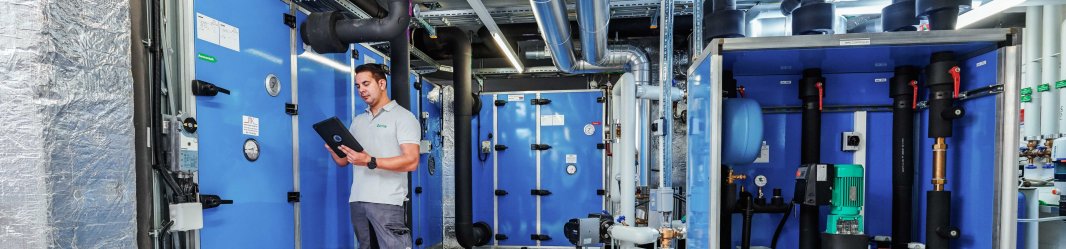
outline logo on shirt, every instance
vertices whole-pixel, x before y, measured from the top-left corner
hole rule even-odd
[[[383,124],[376,124],[375,127],[380,128],[387,128],[387,126]]]

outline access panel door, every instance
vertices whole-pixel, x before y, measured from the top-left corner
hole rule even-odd
[[[201,234],[201,247],[206,248],[291,248],[295,247],[294,230],[294,206],[287,201],[287,193],[293,190],[293,160],[292,119],[285,111],[285,104],[291,100],[290,28],[281,22],[281,15],[289,12],[289,6],[281,1],[256,1],[250,0],[210,1],[194,0],[194,29],[195,79],[211,83],[229,90],[230,94],[219,94],[215,96],[200,96],[196,98],[196,116],[199,121],[199,181],[201,194],[218,195],[224,199],[233,200],[232,204],[204,210],[204,227]],[[268,92],[268,86],[277,86],[277,92]]]
[[[535,151],[530,149],[531,144],[536,143],[537,139],[536,121],[537,113],[537,108],[528,102],[537,95],[533,94],[498,94],[495,99],[503,103],[502,105],[492,105],[495,110],[495,148],[496,174],[494,178],[496,203],[496,222],[493,226],[496,230],[496,237],[498,245],[532,245],[536,243],[529,236],[536,233],[538,225],[536,217],[537,200],[530,192],[537,187],[537,165]]]
[[[541,228],[539,233],[547,235],[551,239],[540,242],[545,246],[567,246],[571,245],[564,235],[563,225],[570,219],[587,217],[591,213],[600,213],[603,209],[603,197],[598,191],[603,191],[603,163],[604,151],[600,149],[603,142],[602,128],[603,106],[598,100],[602,92],[586,92],[539,93],[541,105],[539,121],[541,143],[551,147],[540,154],[540,188],[551,193],[541,197]]]

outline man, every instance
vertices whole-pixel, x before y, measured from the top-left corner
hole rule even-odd
[[[357,152],[343,145],[339,148],[348,156],[341,158],[326,146],[336,164],[342,167],[353,165],[354,180],[351,188],[350,203],[351,220],[361,249],[376,248],[372,244],[372,236],[378,240],[378,248],[411,248],[410,230],[405,226],[405,212],[403,206],[408,190],[407,173],[416,170],[419,162],[420,125],[413,114],[390,99],[387,93],[386,72],[382,65],[367,64],[356,67],[356,85],[359,95],[369,106],[365,111],[354,118],[350,130],[364,148],[364,152]]]

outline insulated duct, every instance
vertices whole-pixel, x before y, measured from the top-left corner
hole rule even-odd
[[[1041,126],[1044,131],[1045,139],[1052,139],[1060,137],[1066,130],[1061,126],[1066,125],[1066,123],[1061,120],[1063,112],[1062,108],[1066,101],[1061,101],[1059,97],[1066,93],[1066,91],[1057,88],[1056,83],[1059,79],[1059,60],[1055,57],[1060,51],[1059,35],[1056,35],[1060,29],[1059,25],[1062,21],[1062,15],[1063,5],[1046,5],[1044,9],[1042,17],[1042,37],[1041,52],[1042,60],[1041,81],[1037,83],[1043,85],[1038,88],[1038,94],[1043,94],[1041,100],[1041,105],[1044,107],[1042,111],[1042,124]]]
[[[474,111],[474,93],[472,87],[472,73],[471,64],[472,56],[470,39],[464,31],[453,27],[437,28],[437,39],[432,39],[420,32],[415,34],[423,42],[439,42],[438,44],[451,49],[451,54],[453,69],[454,105],[455,149],[455,182],[455,213],[456,237],[460,245],[465,248],[471,248],[488,244],[491,239],[492,229],[487,223],[481,222],[473,223],[472,156],[473,139],[471,132],[471,122]]]
[[[707,3],[711,4],[710,13],[702,20],[705,30],[703,34],[705,40],[710,40],[716,38],[727,38],[744,37],[745,26],[746,20],[744,11],[736,9],[736,0],[712,0]]]
[[[792,23],[792,35],[799,35],[826,34],[832,34],[834,29],[834,23],[837,18],[835,15],[835,7],[832,3],[828,3],[824,0],[787,0],[781,3],[782,14],[791,15]]]
[[[802,101],[801,126],[801,164],[816,164],[820,163],[821,118],[825,79],[820,68],[804,69],[800,84],[799,97]],[[799,220],[800,224],[799,239],[799,249],[816,249],[821,248],[820,243],[819,219],[820,215],[818,206],[810,205],[800,205]]]
[[[893,3],[885,7],[882,11],[882,29],[887,32],[908,31],[916,31],[919,21],[915,12],[916,4],[914,0],[893,0]]]
[[[1024,129],[1023,134],[1024,139],[1032,141],[1041,139],[1042,124],[1041,115],[1042,109],[1039,101],[1041,96],[1037,94],[1037,89],[1040,84],[1041,72],[1041,37],[1042,7],[1038,6],[1029,6],[1026,11],[1026,27],[1023,33],[1024,67],[1024,75],[1023,88],[1030,93],[1028,100],[1023,98],[1022,103],[1022,108],[1025,114],[1023,118]]]
[[[411,5],[409,0],[387,0],[391,12],[385,11],[369,11],[373,18],[365,19],[345,19],[341,13],[336,11],[311,13],[308,17],[300,26],[300,34],[303,41],[309,45],[318,53],[345,53],[351,43],[356,43],[386,41],[390,42],[390,73],[392,82],[391,97],[404,108],[410,110],[409,84],[410,66],[410,53],[408,43],[408,27],[411,17]],[[374,0],[352,0],[358,5],[377,5]],[[365,10],[369,9],[360,7]]]
[[[955,28],[960,11],[960,7],[965,6],[970,6],[970,0],[916,0],[916,7],[915,11],[918,17],[923,19],[927,19],[931,30],[954,30]]]
[[[604,65],[607,52],[607,30],[610,19],[610,5],[608,0],[578,0],[576,4],[578,21],[582,46],[582,53],[585,61],[597,66]]]
[[[918,81],[920,73],[920,68],[913,66],[900,66],[895,69],[895,75],[890,80],[890,96],[893,100],[892,163],[892,182],[893,186],[892,195],[892,249],[908,249],[908,243],[913,241],[911,237],[912,232],[914,169],[914,113],[917,107]]]

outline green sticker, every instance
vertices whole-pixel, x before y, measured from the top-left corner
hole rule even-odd
[[[1023,95],[1031,95],[1032,93],[1032,88],[1027,87],[1022,89],[1021,89],[1020,93]]]
[[[1045,92],[1050,90],[1050,85],[1048,84],[1042,84],[1038,86],[1037,91],[1040,92]]]
[[[1025,95],[1021,96],[1021,102],[1026,103],[1028,103],[1032,101],[1032,97],[1029,95]]]
[[[1056,85],[1056,89],[1061,88],[1066,88],[1066,80],[1061,80],[1063,81],[1059,81],[1054,85]]]
[[[198,53],[197,57],[202,60],[213,63],[217,62],[217,60],[215,57],[201,53]]]

